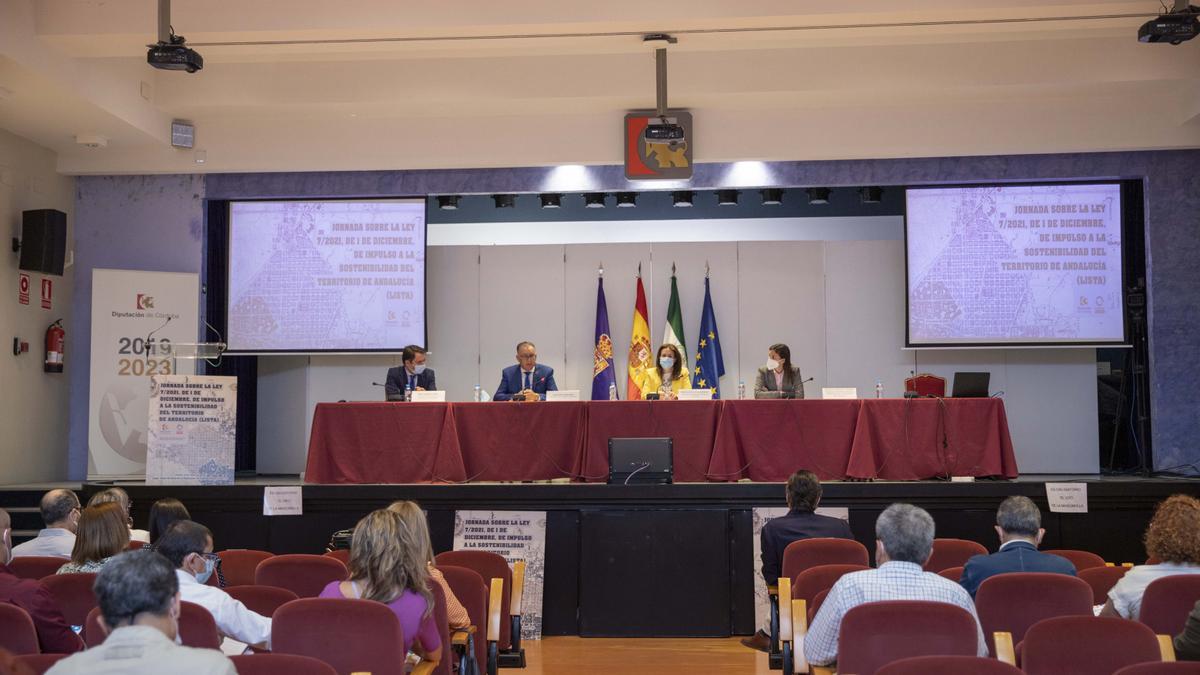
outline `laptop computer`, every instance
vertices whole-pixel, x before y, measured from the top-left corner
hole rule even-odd
[[[953,377],[952,398],[977,398],[989,396],[990,372],[955,372]]]

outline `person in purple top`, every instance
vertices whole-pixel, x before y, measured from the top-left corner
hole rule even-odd
[[[427,661],[436,662],[441,655],[441,639],[433,615],[434,600],[429,587],[430,582],[427,561],[420,559],[415,533],[408,528],[400,514],[380,508],[359,521],[354,530],[349,561],[349,580],[329,582],[320,594],[321,598],[367,599],[384,603],[396,614],[402,627],[406,651],[411,651]]]

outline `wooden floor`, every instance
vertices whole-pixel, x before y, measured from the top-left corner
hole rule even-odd
[[[600,638],[553,637],[535,641],[524,641],[528,666],[522,670],[501,670],[502,675],[590,675],[594,674],[637,675],[695,675],[699,673],[728,673],[769,674],[766,654],[744,648],[736,638]]]

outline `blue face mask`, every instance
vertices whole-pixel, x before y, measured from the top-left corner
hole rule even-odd
[[[205,570],[196,574],[196,579],[198,583],[205,584],[211,576],[215,568],[215,561],[208,558],[204,558],[205,566]]]
[[[413,365],[413,375],[420,375],[426,370],[426,366],[424,364],[420,365]]]
[[[669,356],[665,356],[659,358],[659,363],[663,370],[672,370],[675,363],[675,359]]]

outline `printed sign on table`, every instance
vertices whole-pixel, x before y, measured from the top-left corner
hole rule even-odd
[[[526,565],[521,611],[522,617],[521,639],[540,639],[542,624],[542,606],[545,560],[546,513],[542,511],[456,511],[453,550],[487,550],[501,555],[511,564],[517,560],[523,560]]]

